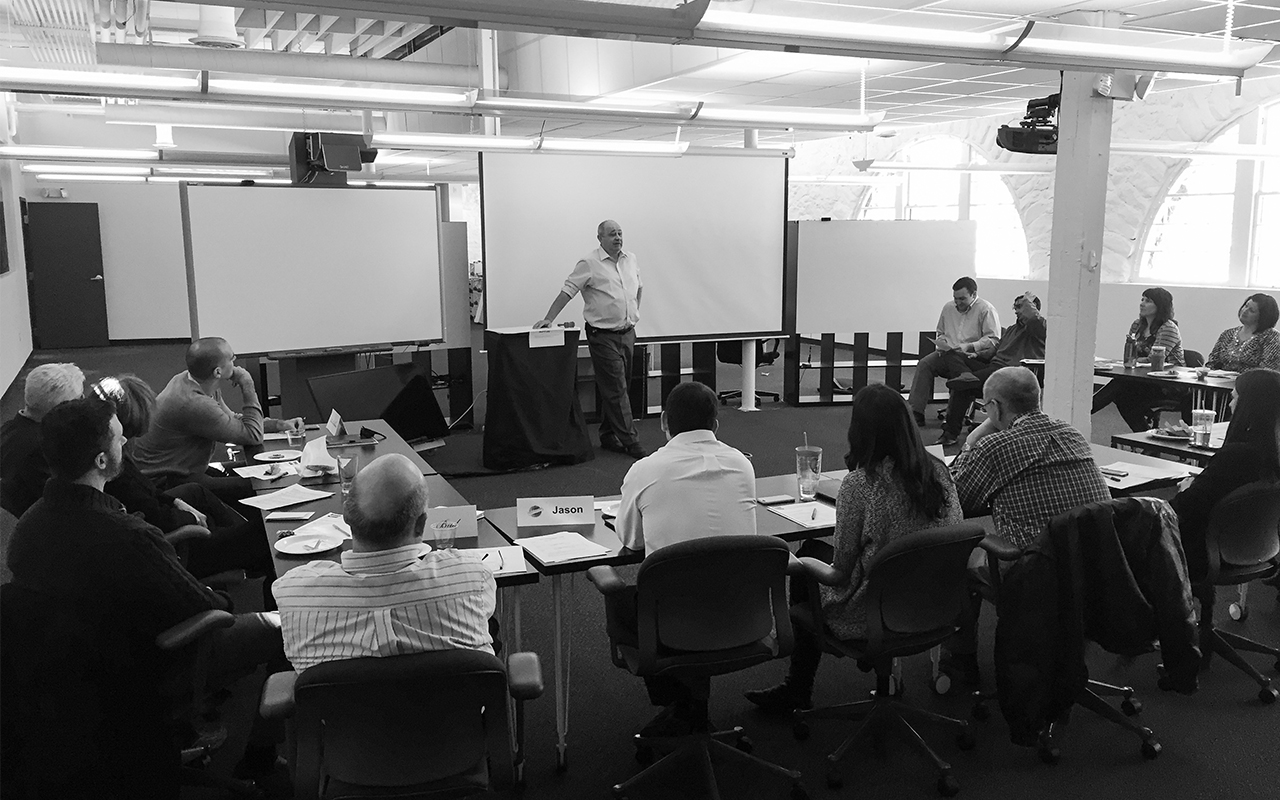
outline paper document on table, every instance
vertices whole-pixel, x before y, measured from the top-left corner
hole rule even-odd
[[[272,432],[270,433],[264,433],[263,437],[263,441],[283,441],[288,439],[288,432]]]
[[[349,527],[341,514],[330,512],[321,517],[295,529],[295,534],[328,534],[332,533],[340,536],[344,539],[349,539],[352,535]]]
[[[794,522],[809,528],[828,527],[834,526],[836,519],[835,507],[824,503],[814,501],[782,506],[768,506],[769,510]]]
[[[304,503],[331,496],[332,492],[320,491],[296,484],[271,493],[246,498],[239,500],[242,504],[263,510],[271,510]]]
[[[523,573],[525,569],[524,552],[520,546],[504,546],[499,547],[458,550],[457,552],[478,558],[494,575],[498,576]]]
[[[1108,486],[1114,489],[1128,489],[1154,481],[1179,479],[1198,474],[1202,470],[1195,466],[1169,461],[1167,467],[1142,465],[1121,461],[1099,467],[1106,477]],[[1117,473],[1127,473],[1127,475],[1121,475]]]
[[[317,437],[306,444],[303,449],[299,465],[304,471],[317,472],[336,472],[338,464],[336,459],[328,453],[327,444],[325,437]]]
[[[548,329],[531,330],[529,334],[529,346],[531,349],[552,347],[559,347],[564,345],[564,328],[550,328]]]
[[[268,463],[234,468],[234,473],[243,478],[250,479],[271,480],[297,474],[297,465],[292,463]]]
[[[521,539],[517,543],[543,564],[556,564],[579,559],[596,557],[608,554],[608,548],[593,543],[580,534],[572,531],[560,531],[554,533]]]
[[[618,514],[620,505],[620,501],[605,501],[597,500],[593,502],[595,510],[600,511],[605,518],[616,518]]]
[[[309,519],[313,516],[315,512],[309,512],[305,511],[301,512],[274,511],[266,515],[267,521],[304,521]]]

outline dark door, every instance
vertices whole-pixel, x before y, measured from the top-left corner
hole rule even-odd
[[[55,349],[105,346],[109,344],[98,209],[95,203],[46,203],[32,202],[27,204],[27,215],[24,227],[34,345],[38,349]]]

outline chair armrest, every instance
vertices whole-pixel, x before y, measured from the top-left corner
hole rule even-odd
[[[820,584],[830,586],[842,586],[848,582],[848,577],[845,573],[822,561],[811,557],[805,557],[798,559],[804,567],[804,572],[811,576]]]
[[[1019,559],[1023,552],[1003,538],[994,534],[987,534],[980,543],[981,548],[1001,561],[1013,561]]]
[[[247,580],[247,575],[243,569],[236,570],[228,570],[208,576],[203,579],[206,585],[212,588],[225,588],[242,584]]]
[[[604,566],[599,566],[588,569],[587,578],[603,595],[615,594],[628,586],[612,567]]]
[[[179,527],[165,534],[164,537],[171,545],[176,545],[182,542],[201,539],[208,539],[212,535],[209,529],[196,524],[187,524]]]
[[[510,695],[517,700],[529,700],[541,696],[544,690],[544,684],[538,655],[533,652],[518,652],[510,655],[508,659],[507,668],[508,683]]]
[[[161,632],[155,639],[156,646],[162,650],[174,650],[190,644],[212,630],[229,627],[234,623],[234,616],[226,611],[216,610],[208,610],[195,615]]]
[[[295,707],[294,688],[299,675],[295,670],[270,674],[264,685],[260,702],[259,713],[265,719],[280,719],[292,716]]]

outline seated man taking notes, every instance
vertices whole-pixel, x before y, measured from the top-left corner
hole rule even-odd
[[[421,542],[427,518],[428,490],[419,470],[402,454],[388,454],[375,459],[358,473],[344,502],[344,517],[352,532],[352,550],[342,554],[341,564],[322,559],[294,568],[274,582],[273,591],[279,607],[286,656],[298,672],[321,662],[364,657],[378,657],[448,649],[474,649],[494,653],[492,616],[496,606],[496,582],[491,572],[475,557],[456,550],[434,551],[421,557]]]
[[[660,422],[669,442],[652,454],[634,463],[624,479],[617,523],[618,534],[627,548],[652,553],[675,542],[724,534],[756,533],[754,469],[744,453],[716,439],[718,400],[713,390],[698,382],[682,382],[669,393]],[[643,731],[645,735],[677,735],[706,726],[708,685],[693,687],[668,677],[645,678],[652,704],[665,708]],[[630,586],[627,591],[608,597],[607,614],[612,639],[634,639],[637,635],[635,589]]]
[[[998,315],[993,305],[977,295],[977,282],[968,276],[958,279],[953,285],[953,302],[943,306],[937,325],[934,352],[922,357],[917,364],[909,399],[915,421],[921,426],[925,425],[924,410],[933,395],[935,376],[953,378],[986,362],[995,351],[1000,335],[1000,325]]]

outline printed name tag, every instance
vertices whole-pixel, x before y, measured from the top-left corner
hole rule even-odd
[[[426,541],[431,541],[431,537],[440,538],[435,532],[442,530],[451,531],[456,539],[477,538],[478,534],[478,527],[476,507],[472,504],[462,506],[428,508],[427,513],[428,517],[427,524]]]
[[[327,422],[326,429],[329,435],[336,437],[345,435],[345,429],[341,416],[337,410],[333,409]]]
[[[595,525],[594,496],[565,496],[563,497],[542,497],[517,499],[517,526],[576,525]]]

